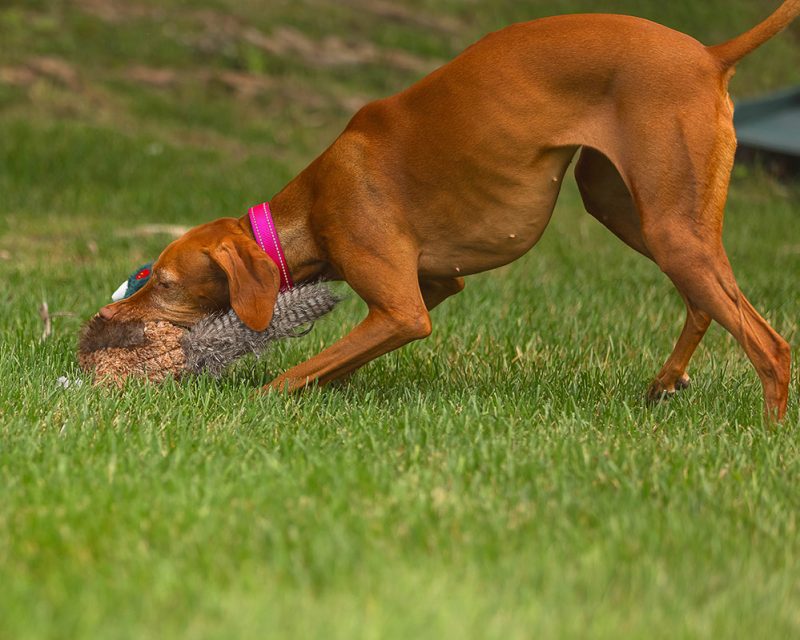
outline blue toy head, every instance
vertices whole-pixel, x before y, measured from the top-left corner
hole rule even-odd
[[[131,274],[127,281],[123,282],[112,295],[112,301],[115,302],[129,297],[135,293],[144,286],[151,276],[152,261],[138,268],[135,272]]]

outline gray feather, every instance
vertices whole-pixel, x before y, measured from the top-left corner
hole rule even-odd
[[[308,325],[331,311],[340,300],[329,288],[322,284],[317,283],[297,286],[278,295],[270,325],[264,332],[253,331],[241,321],[233,310],[220,314],[211,315],[195,324],[182,340],[182,347],[186,357],[186,369],[194,374],[205,371],[217,377],[233,361],[250,353],[261,355],[275,340],[304,335],[311,329],[310,325],[303,331],[297,331],[301,327]]]

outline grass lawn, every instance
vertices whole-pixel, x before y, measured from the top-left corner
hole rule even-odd
[[[133,268],[156,255],[172,237],[146,225],[191,225],[243,211],[271,195],[331,140],[359,103],[400,89],[484,33],[509,22],[564,11],[615,11],[647,16],[717,43],[750,27],[777,5],[777,0],[715,0],[703,3],[620,0],[334,2],[7,0],[0,9],[0,534],[0,638],[562,638],[799,637],[800,627],[800,408],[796,370],[787,421],[778,427],[763,423],[760,383],[739,346],[714,325],[692,362],[693,387],[669,402],[650,408],[642,401],[649,382],[671,350],[685,317],[681,300],[657,267],[626,248],[583,211],[571,180],[542,242],[521,261],[469,280],[465,291],[433,311],[434,335],[366,366],[345,385],[292,396],[254,394],[256,388],[343,334],[365,311],[353,295],[303,339],[282,344],[261,361],[245,360],[219,381],[204,378],[156,387],[132,383],[122,390],[57,385],[58,376],[84,380],[75,360],[76,332]],[[800,190],[741,167],[736,170],[727,217],[726,244],[743,291],[800,354]],[[796,26],[743,63],[731,89],[742,96],[800,80],[800,32]],[[46,300],[54,331],[44,342],[38,308]]]

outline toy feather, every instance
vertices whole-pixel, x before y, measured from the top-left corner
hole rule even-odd
[[[331,311],[340,300],[325,286],[312,284],[297,286],[278,295],[271,322],[266,331],[258,332],[246,326],[232,310],[222,314],[215,314],[203,319],[191,328],[182,339],[182,346],[186,359],[186,370],[195,373],[206,371],[216,377],[234,360],[250,353],[260,354],[275,340],[303,335],[309,331],[311,327],[298,334],[297,329],[314,321]]]

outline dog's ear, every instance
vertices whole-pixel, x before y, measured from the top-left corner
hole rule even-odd
[[[256,331],[262,331],[269,327],[280,286],[280,276],[277,266],[258,246],[254,241],[243,236],[233,236],[221,241],[209,254],[211,258],[225,273],[228,281],[231,306],[244,324]]]

